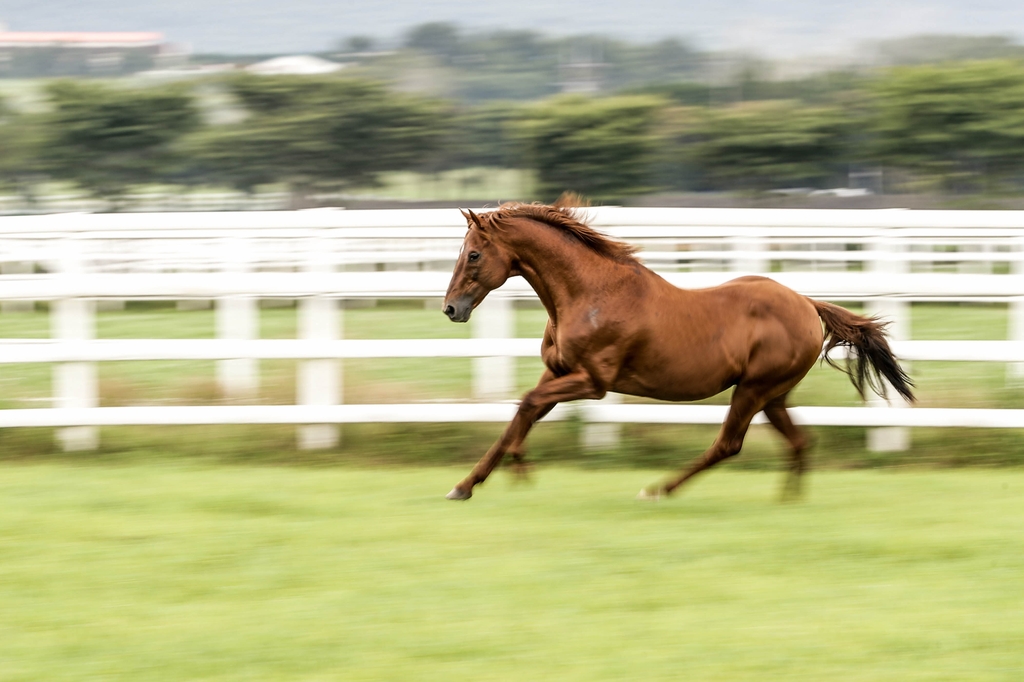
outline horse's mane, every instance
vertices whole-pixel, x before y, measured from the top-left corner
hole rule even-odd
[[[565,206],[514,202],[502,205],[498,209],[479,216],[488,220],[493,225],[503,228],[508,227],[510,219],[519,218],[528,218],[545,224],[561,231],[602,256],[618,261],[635,261],[636,247],[610,238],[587,225],[579,210],[573,207]]]

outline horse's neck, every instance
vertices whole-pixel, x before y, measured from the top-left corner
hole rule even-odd
[[[521,273],[535,291],[547,310],[553,322],[557,323],[560,313],[608,282],[610,277],[615,277],[623,266],[596,253],[584,245],[568,240],[550,228],[540,228],[536,233],[514,245]]]

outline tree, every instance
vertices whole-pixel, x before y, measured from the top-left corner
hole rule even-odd
[[[653,184],[657,189],[672,191],[692,191],[706,188],[708,183],[703,178],[703,169],[699,167],[690,151],[695,143],[699,141],[699,133],[706,115],[703,107],[683,106],[670,103],[659,116],[652,133],[658,141],[651,162]]]
[[[57,81],[47,88],[52,110],[45,119],[44,168],[53,177],[71,180],[97,196],[115,199],[122,196],[130,186],[162,180],[180,160],[174,145],[184,134],[199,126],[199,116],[190,94],[180,86],[127,90],[91,83]]]
[[[750,103],[707,110],[697,129],[689,154],[710,186],[719,189],[764,189],[800,186],[817,186],[833,180],[845,170],[849,121],[838,108],[810,107],[791,102],[774,101]]]
[[[460,39],[458,28],[454,24],[441,22],[433,22],[419,25],[413,28],[405,38],[405,47],[444,59],[449,59],[459,53]]]
[[[954,190],[973,189],[983,182],[1009,178],[1024,171],[1024,64],[1014,61],[993,60],[967,63],[897,68],[890,71],[875,83],[873,90],[875,109],[873,130],[876,141],[874,152],[882,161],[909,170],[927,183]]]
[[[1024,47],[1015,43],[1012,37],[994,35],[982,36],[925,34],[901,38],[879,41],[872,46],[879,60],[886,65],[904,65],[992,59],[1018,58],[1024,55]]]
[[[361,53],[368,52],[373,49],[375,42],[372,37],[363,35],[356,35],[348,38],[344,41],[342,47],[343,51],[351,53]]]
[[[598,199],[613,199],[650,190],[651,157],[658,140],[652,131],[665,102],[657,98],[642,97],[587,98],[575,96],[554,98],[525,111],[519,131],[526,145],[528,164],[536,171],[542,195],[550,199],[570,190]]]
[[[461,41],[457,61],[446,75],[460,99],[471,101],[499,100],[522,101],[552,95],[558,92],[558,52],[554,44],[536,32],[503,30]]]
[[[636,89],[655,84],[663,85],[687,82],[692,83],[699,74],[700,60],[697,54],[683,43],[675,39],[667,39],[656,43],[635,45],[606,39],[597,53],[606,66],[602,81],[609,90]],[[706,94],[701,103],[707,103]]]
[[[41,132],[38,118],[24,113],[19,113],[0,98],[0,186],[6,187],[31,200],[33,186],[39,180],[42,169],[39,158],[42,147]]]
[[[244,77],[231,81],[231,88],[251,114],[242,124],[207,129],[192,139],[191,148],[202,172],[246,189],[268,182],[288,182],[296,191],[316,187],[342,187],[374,184],[382,171],[413,169],[438,149],[444,138],[446,116],[443,107],[435,101],[388,92],[381,84],[349,79],[282,77]]]
[[[513,102],[495,101],[459,110],[453,119],[449,136],[436,165],[443,169],[478,167],[509,168],[522,167],[526,160],[516,135],[516,126],[523,116],[523,106]]]

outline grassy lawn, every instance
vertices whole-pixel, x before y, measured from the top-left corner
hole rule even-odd
[[[468,503],[449,503],[441,497],[464,470],[448,468],[379,469],[218,466],[190,460],[153,460],[126,465],[4,464],[0,482],[0,676],[5,682],[47,680],[677,680],[1024,680],[1024,534],[1024,472],[1017,470],[823,472],[812,475],[806,501],[786,506],[774,502],[779,480],[775,474],[721,471],[704,476],[677,498],[653,504],[635,502],[633,493],[662,474],[648,470],[600,471],[541,468],[531,485],[514,485],[500,473]]]

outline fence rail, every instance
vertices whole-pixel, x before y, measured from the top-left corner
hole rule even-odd
[[[471,339],[355,339],[333,340],[269,339],[232,340],[222,339],[103,339],[72,342],[48,339],[0,339],[0,364],[176,360],[283,359],[473,358],[494,357],[538,357],[541,344],[540,338],[475,338]],[[893,351],[905,361],[1000,362],[1024,362],[1024,344],[1013,341],[986,340],[968,341],[917,340],[892,342]],[[843,347],[829,353],[834,360],[845,356]]]
[[[438,298],[443,294],[466,227],[457,210],[363,211],[330,210],[227,213],[67,214],[0,218],[0,299],[5,309],[36,301],[50,301],[52,339],[0,339],[0,364],[53,363],[53,408],[0,410],[0,426],[53,426],[68,449],[96,446],[96,426],[124,424],[286,423],[300,425],[300,445],[326,447],[337,441],[336,424],[373,421],[506,421],[512,414],[513,359],[538,355],[539,339],[512,338],[513,300],[535,299],[526,283],[516,278],[494,293],[473,316],[473,339],[343,340],[339,299]],[[816,298],[864,302],[868,309],[891,319],[895,350],[903,359],[1007,363],[1011,378],[1024,374],[1024,213],[1009,211],[836,211],[832,210],[600,208],[589,211],[592,226],[638,245],[646,263],[675,285],[692,288],[716,285],[740,274],[763,274]],[[225,396],[252,397],[258,389],[258,361],[283,358],[301,361],[296,405],[147,406],[99,408],[95,363],[125,360],[216,360]],[[339,358],[463,357],[474,358],[474,404],[343,405]],[[216,300],[218,339],[95,339],[95,302],[143,299]],[[867,407],[795,407],[794,416],[805,424],[875,426],[873,446],[882,449],[905,445],[907,426],[1024,427],[1023,410],[893,409],[876,402]],[[992,301],[1010,304],[1011,322],[1007,340],[912,341],[909,330],[910,301]],[[558,408],[549,418],[559,419],[571,414],[606,429],[589,443],[608,442],[610,423],[718,423],[727,409],[721,406],[624,404],[611,400]],[[299,340],[258,339],[258,300],[274,298],[299,301]]]
[[[0,277],[0,298],[7,300],[57,300],[69,298],[154,299],[172,300],[192,298],[210,299],[225,296],[243,296],[251,298],[300,298],[312,296],[335,298],[435,298],[443,296],[450,278],[450,272],[334,272],[330,273],[242,272],[236,273],[170,273],[32,275]],[[731,272],[661,272],[663,277],[677,286],[692,288],[711,287],[743,274],[762,274],[811,297],[841,300],[867,300],[873,298],[952,301],[957,300],[1012,301],[1024,296],[1024,278],[1001,275],[929,273],[912,274],[865,272],[759,272],[755,269],[746,268]],[[525,280],[513,279],[500,289],[500,298],[531,299],[535,297]]]

